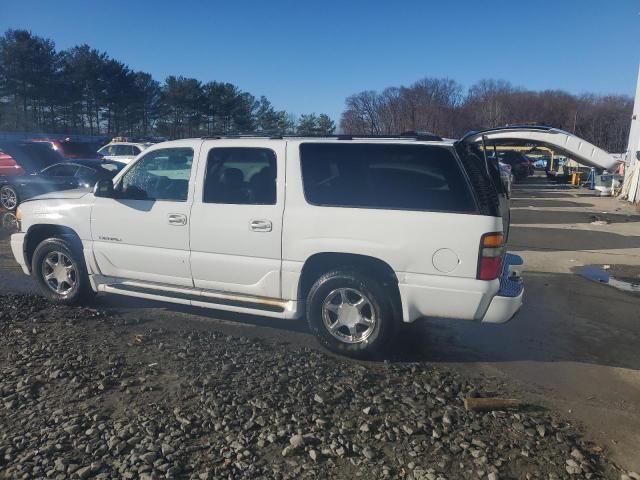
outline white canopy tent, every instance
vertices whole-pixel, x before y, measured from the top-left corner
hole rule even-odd
[[[627,168],[625,172],[625,178],[621,193],[621,197],[633,203],[640,203],[640,108],[640,68],[639,70],[638,79],[633,112],[628,144],[625,161]]]

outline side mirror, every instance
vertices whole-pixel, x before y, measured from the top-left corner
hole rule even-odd
[[[112,180],[104,179],[97,182],[94,188],[94,196],[98,197],[107,198],[114,198],[115,195]]]

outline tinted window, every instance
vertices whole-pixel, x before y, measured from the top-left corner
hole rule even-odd
[[[134,164],[132,168],[126,172],[118,186],[118,190],[133,198],[155,200],[186,201],[188,196],[188,187],[193,157],[193,150],[189,148],[174,148],[158,150],[149,153]]]
[[[339,144],[301,143],[301,163],[305,195],[310,203],[320,205],[419,210],[472,212],[476,209],[466,181],[453,154],[445,148],[419,145]]]
[[[43,170],[42,174],[48,176],[53,176],[70,177],[74,176],[77,171],[79,167],[77,165],[69,164],[58,164],[60,165],[55,165]]]
[[[91,178],[95,177],[97,172],[93,169],[88,167],[80,166],[77,171],[75,175],[75,176],[80,177],[87,178]]]
[[[97,152],[96,153],[95,145],[85,142],[63,142],[61,143],[64,153],[77,156],[86,156],[90,158],[95,157]]]
[[[267,204],[272,205],[276,203],[276,156],[272,150],[261,148],[215,148],[210,151],[208,156],[203,198],[204,203],[247,204]]]
[[[138,155],[141,151],[141,149],[139,147],[135,146],[131,146],[132,154],[133,155]]]

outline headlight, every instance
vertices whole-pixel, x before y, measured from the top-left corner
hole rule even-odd
[[[22,213],[20,207],[17,207],[16,211],[15,212],[16,223],[17,231],[20,232],[21,232],[21,227]]]

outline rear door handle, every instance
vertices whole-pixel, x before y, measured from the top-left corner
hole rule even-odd
[[[250,228],[252,231],[263,232],[268,232],[272,231],[272,222],[268,220],[264,220],[260,219],[261,220],[252,220],[250,223]]]
[[[178,226],[182,226],[186,225],[187,221],[187,219],[186,215],[180,214],[169,214],[168,219],[170,225]]]

